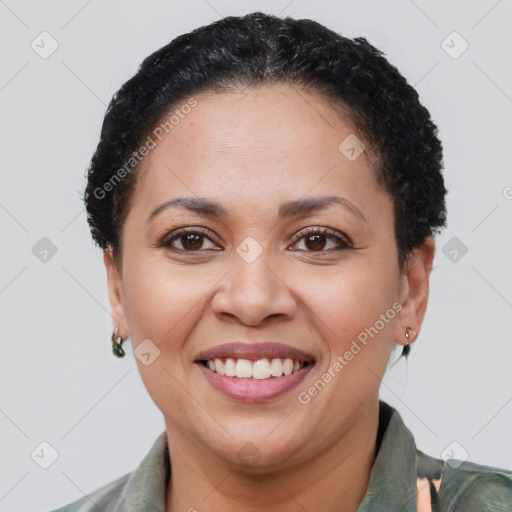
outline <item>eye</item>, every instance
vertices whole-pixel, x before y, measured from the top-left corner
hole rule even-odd
[[[324,250],[328,240],[334,241],[335,246],[333,250],[336,251],[353,249],[352,245],[347,241],[345,236],[329,228],[323,227],[311,227],[301,231],[293,236],[294,244],[303,239],[306,249],[299,249],[308,252],[332,252],[329,250]]]
[[[182,228],[175,231],[166,236],[160,241],[158,242],[157,247],[165,247],[177,252],[189,252],[200,251],[200,249],[204,249],[204,240],[205,238],[211,241],[210,237],[213,236],[212,232],[204,228],[194,227],[196,228]],[[181,248],[175,246],[179,244]],[[208,249],[211,250],[220,250],[218,249]]]
[[[188,227],[176,230],[163,237],[156,245],[160,248],[164,247],[176,252],[202,252],[205,250],[222,250],[210,240],[215,236],[210,230],[198,227]],[[293,246],[304,239],[305,249],[297,249],[306,252],[327,252],[345,250],[353,248],[344,235],[334,230],[324,227],[311,227],[303,230],[293,236]],[[211,242],[214,248],[205,248],[205,239]],[[325,249],[329,241],[334,242],[334,247]]]

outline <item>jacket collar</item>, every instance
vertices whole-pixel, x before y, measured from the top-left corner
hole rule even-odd
[[[417,477],[416,462],[416,445],[412,434],[405,425],[399,413],[385,402],[379,401],[379,420],[378,451],[377,456],[371,471],[366,494],[356,512],[366,512],[378,510],[382,512],[416,512],[416,481]]]
[[[130,476],[125,485],[113,509],[113,512],[140,512],[142,509],[145,512],[165,512],[165,504],[166,490],[170,475],[170,462],[168,444],[166,435],[166,431],[163,431],[156,440],[150,450],[135,470]]]

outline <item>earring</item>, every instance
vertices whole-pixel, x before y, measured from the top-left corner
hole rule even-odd
[[[118,336],[118,327],[116,327],[112,335],[113,353],[118,357],[124,357],[125,353],[125,352],[122,347],[123,339],[119,334]]]
[[[407,342],[407,343],[403,348],[401,356],[403,356],[407,359],[407,358],[410,353],[411,347],[409,343],[410,342]],[[407,326],[405,332],[405,338],[408,340],[410,339],[411,335],[410,336],[410,331],[412,331],[416,336],[416,332],[412,329],[414,328]]]
[[[410,353],[411,347],[409,341],[407,341],[406,345],[404,345],[401,356],[390,366],[390,368],[394,366],[401,358],[402,356],[405,357],[406,361]],[[411,336],[410,332],[411,330],[414,335],[416,335],[416,333],[413,328],[414,327],[407,326],[405,329],[405,336],[406,340],[410,340]]]

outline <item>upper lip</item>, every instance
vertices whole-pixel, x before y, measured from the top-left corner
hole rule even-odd
[[[263,359],[288,358],[300,361],[311,361],[315,359],[313,355],[301,350],[285,344],[274,342],[247,343],[241,342],[234,342],[213,347],[201,352],[196,356],[195,361],[205,361],[216,358],[226,358],[256,360]]]

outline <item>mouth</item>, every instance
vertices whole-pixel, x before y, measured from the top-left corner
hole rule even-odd
[[[212,372],[229,377],[240,379],[249,379],[262,380],[281,377],[297,373],[304,368],[315,364],[314,360],[303,360],[288,358],[265,358],[256,360],[242,359],[230,358],[215,358],[196,361]]]
[[[232,398],[244,401],[253,402],[267,401],[277,397],[297,386],[315,365],[316,361],[313,355],[290,346],[276,343],[268,343],[250,344],[237,342],[216,347],[200,353],[194,361],[197,365],[206,379],[215,389]]]

